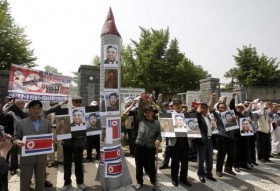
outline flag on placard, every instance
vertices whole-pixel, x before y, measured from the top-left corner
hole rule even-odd
[[[118,139],[122,138],[121,137],[121,132],[120,123],[120,119],[118,118],[112,118],[108,120],[108,127],[112,128],[112,138],[113,140]]]
[[[100,165],[103,165],[104,163],[104,159],[105,161],[104,157],[105,159],[104,149],[102,148],[100,148],[100,161],[99,159]]]
[[[53,143],[53,134],[43,134],[41,135],[34,135],[24,136],[23,138],[23,142],[24,140],[25,144],[22,148],[22,156],[28,156],[44,154],[50,153],[54,152]]]
[[[105,177],[108,178],[114,178],[122,175],[122,164],[121,160],[119,160],[115,162],[106,162],[105,165]]]
[[[108,147],[104,147],[104,161],[112,161],[120,159],[121,155],[121,145],[116,145],[118,146]]]

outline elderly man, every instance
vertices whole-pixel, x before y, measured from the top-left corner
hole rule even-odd
[[[28,104],[28,108],[30,117],[24,119],[18,122],[17,131],[15,135],[15,141],[18,146],[24,146],[25,143],[22,140],[23,137],[27,135],[32,135],[45,134],[52,133],[51,126],[50,122],[46,119],[40,116],[42,109],[42,103],[38,100],[33,100]],[[41,155],[21,157],[20,162],[20,171],[21,169],[20,178],[20,190],[25,191],[30,189],[30,185],[33,172],[35,173],[35,190],[44,190],[45,184],[46,166],[47,158],[47,154],[41,154]]]
[[[156,150],[160,145],[160,141],[161,134],[160,129],[160,125],[158,121],[154,119],[154,111],[152,105],[147,105],[143,107],[143,99],[145,95],[141,95],[139,106],[139,127],[138,132],[135,143],[135,150],[136,172],[136,180],[137,178],[136,190],[138,190],[142,187],[143,181],[143,168],[146,161],[148,166],[149,172],[150,181],[153,185],[153,191],[158,190],[156,182],[156,178],[155,159]]]

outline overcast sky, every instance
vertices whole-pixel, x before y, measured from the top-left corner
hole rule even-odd
[[[196,64],[200,65],[214,77],[221,78],[221,82],[229,81],[222,77],[226,71],[235,66],[233,57],[237,52],[236,48],[242,48],[243,45],[256,47],[259,54],[263,53],[268,56],[275,58],[279,61],[280,55],[280,0],[274,0],[153,0],[33,0],[8,0],[13,18],[18,25],[25,28],[25,32],[32,43],[31,48],[35,50],[36,62],[42,70],[47,64],[55,67],[65,75],[71,75],[71,71],[77,71],[80,65],[89,64],[95,55],[100,55],[101,47],[100,34],[110,6],[113,12],[118,30],[125,45],[129,44],[131,39],[138,40],[140,32],[139,26],[146,28],[163,29],[169,27],[171,39],[176,37],[179,42],[180,50]]]

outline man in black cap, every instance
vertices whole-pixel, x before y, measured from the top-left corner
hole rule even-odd
[[[160,145],[160,136],[161,138],[160,123],[156,120],[154,120],[154,113],[153,106],[149,104],[143,107],[143,100],[146,94],[142,94],[140,98],[139,105],[139,125],[138,132],[135,143],[135,150],[136,172],[136,180],[137,178],[136,190],[138,190],[142,187],[143,181],[143,168],[146,161],[147,166],[148,165],[150,181],[153,185],[153,189],[154,191],[158,190],[156,182],[156,178],[155,159],[156,150]],[[147,100],[154,105],[156,104],[151,100]]]
[[[198,106],[198,111],[197,115],[199,127],[201,134],[201,138],[195,140],[197,150],[198,160],[198,170],[197,174],[199,178],[199,180],[203,183],[205,183],[205,177],[210,180],[214,181],[214,182],[218,181],[213,177],[212,171],[213,165],[213,150],[212,137],[212,133],[211,120],[208,113],[208,105],[205,103],[201,103],[199,107]],[[206,170],[205,172],[204,165],[204,161],[206,161]]]

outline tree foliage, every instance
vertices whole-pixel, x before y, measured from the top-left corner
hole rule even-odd
[[[29,67],[33,67],[37,65],[33,62],[37,59],[32,52],[34,51],[29,49],[29,46],[32,42],[25,37],[27,37],[24,33],[24,29],[15,24],[14,20],[11,16],[9,12],[9,5],[7,0],[2,0],[0,3],[0,70],[10,69],[11,64],[15,64],[24,66]]]
[[[140,27],[141,31],[139,41],[131,40],[132,43],[122,48],[122,87],[139,87],[144,88],[149,92],[155,91],[156,96],[159,92],[164,93],[173,93],[184,92],[191,89],[198,89],[199,85],[198,81],[208,76],[201,66],[197,66],[182,53],[180,52],[177,39],[173,39],[169,41],[170,34],[169,33],[169,29],[163,30],[147,29]]]
[[[48,72],[54,74],[62,75],[62,73],[58,71],[58,69],[49,65],[46,65],[44,68],[46,72]]]
[[[239,84],[245,86],[261,86],[274,85],[279,83],[280,77],[279,62],[277,62],[275,58],[270,58],[263,54],[259,56],[256,49],[257,48],[249,46],[243,46],[243,49],[237,49],[237,55],[233,56],[235,60],[237,67],[232,68],[227,72],[223,75],[227,78],[231,78],[231,81]]]
[[[100,56],[96,55],[95,55],[91,63],[91,65],[98,66],[99,66],[101,61]]]

